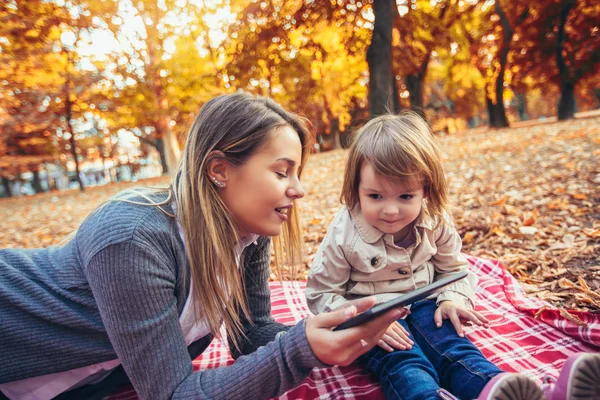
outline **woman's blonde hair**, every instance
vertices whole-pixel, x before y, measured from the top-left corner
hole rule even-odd
[[[237,348],[244,333],[239,312],[243,313],[247,320],[251,321],[246,302],[243,264],[238,269],[235,249],[239,239],[234,217],[220,198],[217,187],[209,180],[208,169],[212,157],[220,157],[235,166],[242,165],[265,144],[274,130],[286,126],[292,127],[298,134],[302,147],[302,157],[299,175],[306,163],[312,139],[307,120],[285,110],[273,100],[240,92],[215,97],[204,104],[189,130],[185,146],[171,185],[168,189],[147,188],[141,192],[135,191],[115,199],[133,202],[130,198],[143,196],[143,203],[160,207],[162,211],[172,216],[161,207],[175,201],[177,206],[176,215],[183,232],[192,281],[195,287],[193,303],[196,311],[205,318],[212,334],[219,338],[222,321],[230,340]],[[293,207],[279,237],[273,238],[276,266],[280,265],[283,261],[292,266],[300,264],[302,256],[302,234],[297,207]],[[167,199],[160,202],[152,201],[156,192],[168,193]]]
[[[440,153],[432,134],[426,122],[414,112],[404,112],[399,115],[388,114],[374,118],[357,131],[350,148],[340,200],[350,209],[359,204],[359,197],[358,192],[361,168],[366,163],[371,164],[378,175],[387,179],[402,181],[417,182],[423,187],[426,200],[423,210],[426,214],[435,219],[441,224],[444,220],[443,215],[448,209],[448,190]]]

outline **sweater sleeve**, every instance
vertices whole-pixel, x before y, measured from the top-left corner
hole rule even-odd
[[[241,339],[238,350],[234,345],[230,338],[229,345],[233,357],[237,359],[240,355],[253,353],[258,347],[263,346],[274,340],[277,334],[289,330],[291,326],[281,324],[274,321],[271,314],[271,301],[268,280],[270,275],[271,241],[270,237],[260,237],[255,245],[248,247],[244,255],[243,267],[248,308],[251,320],[247,320],[242,312],[240,316],[246,337]]]
[[[304,323],[300,322],[286,334],[277,336],[275,340],[250,356],[242,357],[232,366],[192,373],[192,363],[186,347],[180,325],[174,292],[176,282],[173,262],[167,254],[151,247],[147,241],[133,239],[108,246],[97,253],[87,266],[86,273],[101,316],[112,345],[135,389],[141,399],[183,399],[202,398],[221,399],[264,398],[274,397],[300,383],[308,374],[313,367],[321,365],[312,352],[306,337]]]

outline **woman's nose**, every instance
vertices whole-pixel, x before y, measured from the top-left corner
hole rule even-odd
[[[292,198],[297,199],[304,197],[305,193],[303,187],[298,179],[295,179],[294,183],[292,183],[288,189],[287,193],[288,197]]]

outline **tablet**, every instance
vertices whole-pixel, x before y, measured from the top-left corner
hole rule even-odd
[[[426,298],[433,294],[440,289],[467,276],[467,271],[462,271],[447,276],[439,280],[411,292],[388,301],[374,306],[368,310],[348,320],[335,328],[334,331],[345,329],[359,325],[369,321],[379,316],[392,309],[399,308],[409,305]]]

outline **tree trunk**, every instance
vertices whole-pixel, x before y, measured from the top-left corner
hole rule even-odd
[[[76,178],[80,188],[80,191],[84,192],[85,188],[81,179],[79,161],[77,155],[77,146],[71,121],[72,117],[72,103],[70,97],[70,67],[72,63],[72,56],[70,50],[63,49],[67,56],[66,75],[66,80],[64,85],[65,107],[65,114],[68,131],[70,135],[69,142],[72,154],[75,164],[76,174]]]
[[[367,61],[370,75],[369,84],[369,95],[368,95],[370,114],[372,116],[380,115],[392,110],[393,104],[392,97],[393,91],[391,83],[393,78],[392,73],[391,53],[392,43],[392,34],[395,0],[374,0],[373,7],[375,17],[372,40],[367,51]]]
[[[503,38],[499,51],[499,60],[500,66],[496,76],[495,85],[495,93],[496,101],[492,108],[493,113],[495,114],[494,123],[491,127],[500,128],[507,127],[509,126],[504,105],[504,78],[507,61],[513,34],[513,31],[507,17],[501,7],[500,1],[496,1],[495,4],[496,12],[500,18],[501,26],[502,26]]]
[[[43,193],[44,191],[41,184],[41,181],[39,173],[39,168],[38,170],[37,168],[32,171],[33,175],[33,181],[32,185],[36,193]]]
[[[78,157],[77,152],[77,145],[75,139],[75,135],[72,127],[71,120],[71,104],[68,93],[67,95],[66,105],[67,111],[67,122],[68,130],[70,134],[69,143],[70,143],[71,151],[75,164],[75,168],[76,178],[80,188],[80,191],[83,192],[85,191],[85,187],[80,175],[80,169]]]
[[[558,120],[564,120],[568,119],[573,118],[576,110],[575,93],[575,87],[574,83],[570,81],[566,81],[561,83],[561,93],[558,105]]]
[[[488,118],[488,123],[490,127],[496,127],[498,124],[496,108],[496,104],[494,104],[490,97],[486,95],[486,103]]]
[[[342,148],[340,135],[341,135],[339,128],[339,119],[335,117],[332,121],[331,126],[331,134],[333,135],[334,149],[340,149]]]
[[[5,177],[2,177],[2,183],[7,197],[12,197],[13,194],[9,179]]]
[[[574,117],[575,111],[575,99],[574,94],[576,82],[573,78],[565,61],[563,53],[565,38],[565,27],[568,16],[575,4],[575,0],[571,0],[566,3],[561,11],[558,30],[557,39],[556,53],[555,53],[557,65],[559,72],[559,77],[561,93],[558,106],[558,120],[566,120]]]
[[[181,152],[177,138],[174,132],[169,128],[162,135],[162,140],[164,147],[165,160],[168,167],[168,172],[174,171],[177,167],[181,156]],[[163,171],[164,174],[164,168]]]
[[[332,149],[341,149],[341,144],[339,128],[339,119],[333,115],[328,103],[327,97],[323,95],[323,106],[325,111],[327,115],[327,127],[328,133],[332,138],[333,145]]]
[[[421,77],[419,77],[419,74],[410,74],[405,77],[405,84],[409,93],[409,97],[411,106],[411,110],[415,112],[424,118],[423,99],[423,82]]]
[[[400,102],[399,98],[398,83],[395,74],[392,74],[391,81],[392,89],[393,107],[393,111],[395,114],[399,114],[402,108]]]
[[[518,114],[521,121],[524,121],[529,119],[527,112],[527,101],[526,94],[521,92],[516,92],[515,95],[516,100],[517,104],[516,105]]]
[[[156,149],[159,155],[160,160],[163,171],[163,175],[164,174],[168,173],[168,166],[166,161],[166,157],[164,147],[164,142],[160,139],[155,140],[157,141],[152,142],[152,144]]]
[[[411,110],[412,110],[424,118],[425,118],[423,96],[424,81],[431,56],[431,51],[429,51],[422,63],[417,73],[408,75],[405,78],[405,84],[409,93],[409,97],[411,105]]]
[[[160,42],[157,30],[152,30],[147,39],[149,64],[147,68],[149,85],[153,92],[156,117],[154,125],[157,139],[162,142],[162,151],[161,162],[163,169],[163,175],[173,170],[177,167],[181,154],[177,138],[173,132],[171,126],[171,119],[169,113],[169,103],[166,94],[166,90],[161,79],[160,73],[161,69],[160,63],[161,61],[160,57],[156,52],[156,46]],[[159,22],[155,20],[155,23]]]

